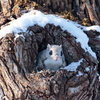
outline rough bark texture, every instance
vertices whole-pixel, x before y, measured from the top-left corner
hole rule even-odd
[[[98,83],[97,70],[97,60],[92,57],[89,53],[84,51],[81,47],[79,43],[76,43],[75,37],[71,36],[71,34],[66,31],[63,31],[58,25],[57,27],[53,25],[49,24],[48,24],[43,28],[37,25],[29,27],[27,33],[18,33],[24,35],[24,38],[20,36],[21,37],[15,38],[15,36],[14,35],[10,33],[8,34],[0,40],[0,92],[0,99],[3,100],[54,100],[96,100],[97,96]],[[43,72],[37,73],[35,69],[35,62],[37,53],[42,50],[45,49],[48,43],[53,44],[62,44],[67,64],[69,64],[72,62],[76,62],[83,58],[83,60],[80,65],[78,67],[76,72],[72,72],[65,70],[61,70],[57,72],[52,72],[48,70],[44,70]],[[78,75],[79,72],[83,73],[83,75]],[[85,69],[89,68],[90,70],[88,71]]]
[[[56,12],[67,11],[65,10],[73,12],[75,15],[79,17],[79,19],[83,20],[81,19],[85,18],[89,18],[90,22],[93,24],[100,24],[99,21],[100,23],[100,0],[73,0],[75,1],[71,0],[33,0],[35,1],[41,5],[45,5],[43,4],[47,5],[50,9],[52,9],[53,12]]]
[[[32,26],[27,29],[27,33],[19,33],[20,37],[16,38],[12,33],[8,33],[6,36],[1,39],[0,40],[0,100],[96,100],[97,97],[98,81],[97,71],[98,63],[100,60],[100,52],[99,39],[96,37],[100,35],[100,34],[94,30],[88,31],[90,32],[85,32],[88,36],[90,40],[89,39],[89,44],[92,48],[94,52],[96,52],[98,59],[98,61],[91,56],[89,52],[85,52],[81,47],[80,43],[77,43],[75,37],[74,37],[69,33],[67,31],[63,31],[59,26],[55,26],[51,24],[48,24],[43,28],[37,25]],[[23,8],[24,9],[28,10],[27,9],[31,8],[40,9],[40,10],[50,12],[48,13],[54,12],[58,12],[65,11],[65,10],[73,12],[75,16],[79,16],[78,17],[81,21],[84,17],[89,18],[90,23],[93,24],[100,24],[100,0],[0,0],[0,25],[2,25],[8,22],[13,18],[17,18],[21,16]],[[63,49],[67,64],[68,65],[73,62],[76,62],[83,58],[83,60],[80,65],[78,67],[76,72],[72,72],[65,70],[61,70],[57,72],[53,72],[46,70],[42,71],[44,72],[37,73],[36,68],[36,64],[35,66],[37,54],[44,49],[45,49],[48,43],[51,44],[58,44],[56,45],[62,44]],[[80,72],[84,74],[80,75],[79,74]],[[20,36],[24,34],[24,37]]]
[[[85,32],[89,38],[89,44],[94,52],[96,53],[98,61],[99,61],[98,68],[98,72],[100,75],[100,43],[99,45],[100,41],[100,32],[98,32],[95,30],[91,30],[89,31],[85,31]],[[99,82],[99,84],[98,95],[99,93],[98,98],[97,100],[100,100],[100,84]]]
[[[100,32],[98,32],[95,30],[91,30],[89,31],[85,31],[85,32],[89,38],[89,44],[94,52],[96,53],[99,63],[100,62],[100,51],[99,53],[100,49],[100,43],[99,45],[100,41]],[[98,71],[100,75],[100,67],[99,69],[100,65],[100,63],[98,66]]]

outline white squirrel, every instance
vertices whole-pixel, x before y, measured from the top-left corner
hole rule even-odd
[[[38,54],[37,64],[37,68],[39,68],[44,69],[42,68],[56,71],[57,70],[61,67],[65,67],[66,65],[65,59],[62,49],[62,45],[58,46],[60,45],[52,45],[48,44],[47,47],[48,48],[42,51]]]

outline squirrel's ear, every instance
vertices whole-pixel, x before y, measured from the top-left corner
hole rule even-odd
[[[49,43],[47,46],[48,50],[51,46]]]
[[[62,49],[62,44],[60,46]]]

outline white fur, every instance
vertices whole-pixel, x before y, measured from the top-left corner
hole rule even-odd
[[[56,61],[52,59],[46,59],[44,62],[45,68],[50,70],[54,70],[55,71],[59,69],[62,64],[62,59],[59,59]]]

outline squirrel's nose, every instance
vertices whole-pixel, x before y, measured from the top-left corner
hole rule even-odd
[[[59,57],[58,56],[57,54],[54,58],[55,61],[57,61]]]

